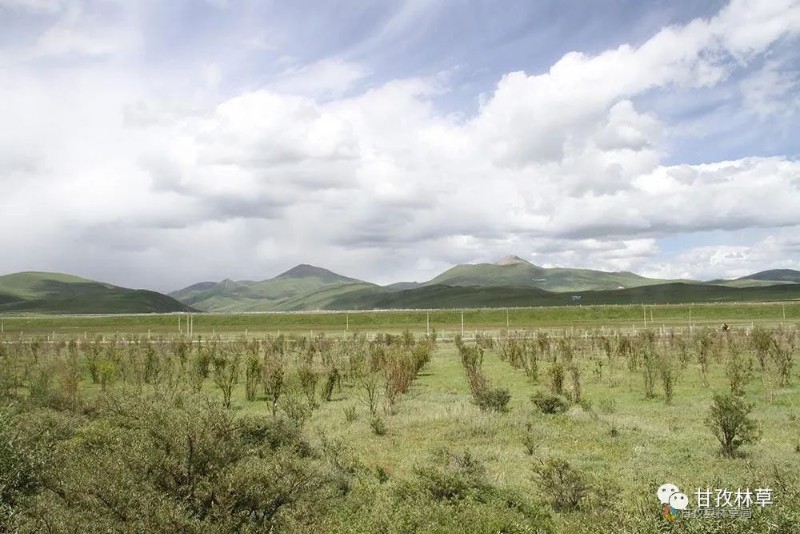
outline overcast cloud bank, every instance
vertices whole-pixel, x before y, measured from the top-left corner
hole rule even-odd
[[[298,263],[313,263],[350,276],[381,283],[427,279],[455,263],[491,261],[512,253],[540,265],[635,271],[646,276],[708,278],[738,276],[766,268],[800,268],[800,165],[797,139],[784,131],[800,125],[797,46],[800,35],[800,2],[792,0],[734,0],[711,16],[666,26],[637,43],[623,43],[599,52],[566,51],[547,69],[498,73],[492,85],[473,96],[476,104],[452,112],[468,63],[411,76],[392,77],[391,67],[375,59],[381,40],[418,26],[443,9],[411,0],[373,25],[374,31],[327,56],[304,60],[284,54],[286,34],[250,32],[197,24],[218,46],[213,53],[200,49],[191,54],[153,34],[152,21],[169,19],[157,4],[55,0],[0,0],[0,28],[12,35],[0,42],[0,151],[0,251],[0,271],[59,270],[129,286],[169,290],[203,280],[268,278]],[[203,8],[228,14],[248,7],[230,0]],[[241,67],[253,56],[270,58],[271,71]],[[709,138],[728,146],[706,148]],[[730,150],[735,158],[713,158]]]

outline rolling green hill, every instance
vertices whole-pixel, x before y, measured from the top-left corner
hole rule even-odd
[[[557,292],[564,291],[609,290],[667,283],[667,280],[650,279],[628,272],[608,272],[585,269],[555,268],[543,268],[532,264],[516,256],[509,256],[494,264],[468,264],[455,266],[423,285],[426,286],[436,285],[493,287],[504,286],[520,286],[533,287]]]
[[[0,276],[0,312],[86,313],[90,314],[170,312],[192,310],[187,306],[170,297],[153,291],[128,289],[61,273],[23,272]]]
[[[775,269],[760,272],[739,278],[738,280],[748,280],[771,281],[777,282],[800,283],[800,271],[789,269]]]
[[[762,287],[734,288],[712,285],[677,282],[614,290],[596,290],[581,292],[550,292],[536,288],[503,286],[493,287],[436,285],[401,291],[353,291],[329,300],[325,309],[340,310],[395,309],[436,309],[459,308],[554,306],[567,305],[634,304],[666,304],[796,300],[800,299],[800,285],[777,285]],[[574,300],[578,295],[581,300]]]
[[[771,300],[785,300],[797,298],[800,286],[790,281],[797,271],[767,271],[739,279],[702,282],[687,280],[662,280],[646,278],[629,272],[608,272],[586,269],[556,268],[541,268],[516,256],[509,256],[494,264],[472,264],[455,266],[427,282],[400,282],[383,287],[340,275],[325,269],[303,264],[271,279],[258,282],[225,280],[219,283],[203,282],[170,294],[183,303],[205,311],[226,312],[328,310],[343,309],[496,307],[574,304],[573,295],[581,294],[581,303],[594,304],[664,303]]]
[[[720,285],[730,287],[763,287],[782,284],[796,284],[800,283],[800,271],[788,269],[771,270],[763,271],[731,280],[715,280],[707,282],[709,284]]]
[[[203,282],[169,294],[180,301],[204,311],[226,312],[322,309],[329,299],[348,291],[379,286],[337,274],[329,270],[305,264],[301,264],[273,278],[259,282],[226,280],[219,283]]]

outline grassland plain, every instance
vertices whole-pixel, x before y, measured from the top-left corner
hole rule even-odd
[[[147,335],[173,337],[187,334],[191,314],[194,337],[220,335],[228,337],[275,335],[280,333],[327,334],[396,332],[406,329],[418,334],[434,329],[450,337],[456,333],[463,333],[490,331],[496,334],[503,329],[520,330],[536,328],[620,329],[633,331],[647,326],[685,328],[706,325],[719,326],[723,321],[733,326],[789,324],[800,321],[800,302],[768,303],[732,303],[661,305],[586,305],[521,308],[496,308],[449,310],[410,310],[231,314],[199,313],[85,315],[0,314],[2,336],[27,338],[48,336],[63,339],[78,337]]]
[[[798,473],[800,458],[800,378],[791,361],[798,349],[796,327],[751,330],[746,319],[726,333],[698,325],[693,332],[656,328],[631,333],[567,328],[558,336],[540,330],[523,338],[531,349],[523,366],[508,357],[508,338],[477,338],[482,350],[481,372],[490,385],[510,392],[510,402],[500,411],[482,410],[475,404],[458,349],[450,342],[428,346],[404,393],[388,404],[389,384],[400,363],[408,361],[412,335],[380,336],[371,343],[352,333],[339,342],[329,336],[290,334],[277,344],[276,338],[192,346],[184,341],[57,345],[5,344],[0,393],[28,419],[42,417],[42,409],[82,414],[72,437],[54,447],[98,455],[127,441],[113,433],[123,414],[119,399],[104,409],[109,398],[144,399],[136,410],[150,410],[151,394],[177,390],[180,410],[191,400],[205,421],[205,406],[230,406],[223,411],[238,420],[294,421],[312,451],[319,451],[338,488],[324,506],[303,508],[301,485],[274,495],[283,508],[259,522],[247,514],[250,530],[360,532],[795,532],[800,520]],[[666,482],[676,484],[693,499],[695,489],[771,488],[773,504],[754,507],[752,518],[665,520],[654,490]],[[723,458],[706,421],[714,393],[730,392],[733,375],[740,376],[742,398],[753,405],[751,416],[759,425],[761,439],[743,447],[741,457]],[[101,500],[70,501],[69,486],[63,494],[35,493],[21,517],[49,506],[82,520],[116,528],[138,528],[144,516],[160,517],[146,500],[133,506],[125,495],[109,505]],[[168,470],[192,460],[213,425],[193,430],[150,456],[166,457]],[[561,390],[567,409],[563,413],[545,414],[530,401],[533,393],[551,393],[556,368],[566,369]],[[128,414],[156,444],[167,439],[169,419],[159,411]],[[180,484],[135,480],[146,492],[155,487],[167,503],[187,498],[180,490],[187,474],[178,468]],[[166,514],[185,514],[207,526],[227,526],[227,515],[217,516],[198,505]],[[295,480],[305,463],[284,472],[280,447],[268,471]],[[111,495],[130,480],[112,470],[103,482]],[[240,482],[271,496],[270,476]],[[71,491],[84,491],[86,473],[56,470],[59,476],[76,477]],[[541,474],[560,460],[570,466],[553,480]],[[576,490],[580,496],[575,506],[564,506],[562,493]],[[175,448],[184,447],[188,438],[187,458],[169,459]],[[656,374],[649,394],[644,382],[649,371]],[[672,386],[668,397],[662,371],[668,370]],[[191,383],[199,397],[180,392]],[[217,481],[213,476],[197,485],[198,490]],[[129,452],[141,463],[140,444]],[[120,520],[118,507],[133,507]],[[776,307],[767,307],[772,322]],[[191,423],[179,418],[177,428]],[[427,346],[419,335],[415,345]],[[376,400],[370,403],[370,383]]]
[[[481,412],[472,402],[454,346],[441,346],[413,386],[397,415],[390,417],[388,436],[373,436],[364,407],[359,406],[358,392],[347,390],[316,412],[308,425],[316,431],[345,440],[376,469],[384,469],[394,477],[407,477],[440,447],[472,452],[487,468],[491,482],[547,501],[534,481],[533,468],[538,461],[552,457],[563,458],[588,477],[595,492],[583,510],[555,515],[556,532],[651,532],[660,530],[680,532],[760,532],[765,523],[748,526],[745,519],[731,522],[698,519],[670,526],[663,518],[654,490],[668,481],[683,489],[771,487],[789,519],[782,527],[800,520],[800,504],[784,501],[797,496],[797,470],[800,465],[800,394],[797,387],[780,390],[768,404],[758,383],[749,384],[746,396],[756,402],[755,415],[764,430],[762,440],[749,450],[747,459],[720,459],[716,441],[704,424],[713,392],[727,389],[725,373],[717,365],[704,387],[696,364],[679,370],[673,404],[666,406],[662,395],[647,400],[642,393],[641,376],[622,369],[609,369],[603,374],[592,372],[592,355],[583,362],[585,408],[575,405],[562,415],[542,415],[530,403],[531,394],[547,385],[532,383],[523,371],[511,369],[494,351],[486,351],[484,367],[491,382],[509,389],[512,398],[507,415]],[[350,403],[360,407],[358,421],[345,425],[344,408]],[[535,435],[536,450],[529,455],[524,445],[528,433]],[[547,363],[540,371],[546,376]]]

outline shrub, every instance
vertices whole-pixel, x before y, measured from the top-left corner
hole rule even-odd
[[[581,380],[580,373],[580,366],[576,363],[570,363],[569,368],[571,380],[572,384],[571,395],[573,402],[580,403],[582,394]]]
[[[671,404],[673,398],[674,392],[675,376],[669,356],[665,355],[662,355],[659,366],[659,372],[664,392],[664,400],[667,405]]]
[[[720,443],[723,456],[730,458],[736,457],[741,446],[746,444],[753,443],[759,439],[760,435],[757,423],[748,416],[753,406],[737,396],[716,394],[713,396],[714,402],[706,419],[706,424]]]
[[[219,352],[212,362],[213,368],[213,379],[223,395],[223,403],[226,408],[230,408],[233,388],[238,383],[239,373],[239,366],[241,357],[238,351],[232,351],[224,350]]]
[[[117,370],[115,363],[107,358],[100,359],[98,366],[99,380],[102,392],[107,391],[108,386],[111,385],[114,380]]]
[[[361,398],[368,408],[372,416],[376,416],[380,392],[380,377],[377,373],[369,372],[359,378],[359,383],[361,390]]]
[[[375,469],[376,478],[380,484],[387,483],[390,477],[389,472],[382,466],[377,466]]]
[[[544,534],[555,531],[548,513],[532,503],[525,493],[502,489],[491,484],[474,460],[466,454],[459,459],[457,454],[449,454],[434,463],[417,468],[413,480],[396,480],[388,499],[381,500],[370,494],[362,508],[371,511],[373,520],[366,529],[353,528],[352,518],[327,531],[343,532],[356,530],[370,532],[417,533],[429,532],[494,533],[519,534],[536,532]],[[469,465],[464,461],[469,458]]]
[[[538,345],[531,343],[524,343],[522,347],[522,353],[521,355],[526,375],[534,382],[538,382],[539,378],[538,361]]]
[[[298,368],[298,377],[300,385],[307,399],[309,405],[312,409],[317,407],[316,396],[316,389],[319,378],[319,375],[312,369],[311,365],[305,364]],[[331,395],[333,388],[331,385]]]
[[[709,356],[713,349],[713,339],[707,331],[699,333],[699,349],[697,353],[698,362],[700,365],[701,376],[704,388],[708,386],[708,370]]]
[[[598,419],[598,415],[593,408],[593,402],[589,399],[584,398],[578,403],[582,410],[588,414],[594,419]]]
[[[573,358],[575,350],[573,345],[573,341],[571,337],[565,337],[558,340],[558,351],[561,357],[561,361],[568,363],[572,363]]]
[[[538,392],[532,396],[532,401],[542,413],[549,414],[553,414],[566,412],[569,407],[569,403],[563,396]]]
[[[370,425],[375,435],[384,436],[387,432],[387,428],[384,421],[381,417],[376,415],[372,417],[370,421]]]
[[[751,359],[744,356],[741,349],[731,341],[728,347],[729,351],[725,369],[730,385],[731,395],[744,396],[744,386],[751,380],[753,371],[753,364]]]
[[[327,402],[331,401],[334,389],[337,384],[340,380],[340,375],[338,369],[334,367],[329,371],[322,395],[323,400]]]
[[[534,477],[543,492],[549,499],[554,509],[561,511],[576,510],[581,502],[588,494],[588,486],[583,475],[570,466],[567,461],[559,458],[551,458],[534,466]]]
[[[302,428],[306,421],[311,415],[312,408],[302,401],[299,395],[294,393],[283,395],[280,403],[280,407],[288,419],[292,421],[298,428]]]
[[[510,399],[510,392],[503,388],[491,388],[482,370],[483,354],[483,348],[476,346],[465,346],[458,338],[458,344],[462,365],[465,371],[474,403],[483,411],[490,411],[503,412],[507,411],[507,405]]]
[[[788,386],[790,382],[792,366],[796,340],[794,332],[779,330],[773,340],[770,352],[776,371],[779,386],[784,387]]]
[[[55,365],[47,365],[43,363],[39,363],[34,365],[30,370],[29,389],[29,401],[36,405],[43,406],[47,406],[53,400],[54,393],[51,389],[52,376],[57,372]]]
[[[273,416],[277,414],[278,402],[284,390],[284,365],[281,356],[277,353],[268,353],[264,357],[264,361],[262,367],[262,374],[261,379],[265,395],[270,404]]]
[[[158,383],[161,377],[162,371],[162,360],[161,356],[154,346],[149,343],[147,343],[145,347],[144,380],[145,383]]]
[[[31,508],[21,520],[21,531],[192,532],[275,532],[282,521],[317,506],[331,496],[332,485],[319,462],[310,457],[295,426],[279,418],[237,417],[231,410],[181,392],[107,398],[108,406],[99,412],[98,418],[82,426],[74,437],[56,451],[58,461],[48,473],[48,491],[39,494],[38,508]]]
[[[416,469],[416,474],[423,490],[431,500],[455,502],[486,494],[489,486],[485,479],[485,467],[468,450],[461,454],[442,449],[434,452],[434,464],[425,469]]]
[[[246,400],[251,401],[255,400],[257,387],[261,376],[261,363],[257,354],[249,353],[247,359],[245,370],[245,392]]]
[[[550,388],[553,393],[560,396],[564,394],[564,388],[565,370],[564,365],[560,362],[555,362],[549,367],[548,373],[550,380]]]
[[[353,422],[357,420],[358,416],[355,404],[344,408],[344,413],[345,421],[349,423],[349,422]]]
[[[476,333],[475,338],[475,342],[478,347],[485,349],[494,349],[494,339],[490,336],[486,334],[480,333]]]
[[[213,358],[213,354],[208,347],[201,347],[198,351],[195,358],[195,372],[200,379],[208,378],[211,362]]]
[[[502,388],[491,388],[485,387],[477,392],[475,396],[475,401],[476,403],[482,411],[488,411],[503,412],[507,411],[507,405],[511,397],[509,390]]]
[[[388,351],[383,365],[385,410],[387,414],[396,414],[396,405],[401,395],[407,392],[420,369],[428,359],[427,343],[421,343],[411,350],[397,349],[392,349]]]
[[[532,456],[538,450],[540,443],[540,434],[534,430],[533,426],[530,422],[526,423],[522,438],[522,443],[525,449],[526,454]]]
[[[413,335],[407,327],[401,335],[401,344],[405,349],[409,349],[413,347],[415,343],[415,340]]]
[[[638,353],[630,337],[626,336],[619,337],[619,340],[616,349],[617,354],[621,357],[627,360],[628,368],[632,373],[638,369]]]
[[[17,421],[7,412],[0,410],[0,530],[5,531],[4,525],[14,516],[15,507],[38,492],[43,484],[43,472],[46,466],[44,458],[45,450],[39,450],[34,443],[30,443],[20,434]]]
[[[79,391],[80,373],[78,361],[78,356],[76,351],[70,351],[60,366],[60,386],[59,397],[60,408],[75,411],[80,407],[81,401]]]
[[[102,345],[96,342],[87,345],[84,355],[91,379],[93,384],[97,384],[99,382],[98,363],[102,349]],[[76,348],[73,350],[77,350],[77,346]]]
[[[655,397],[655,391],[654,391],[657,374],[659,370],[658,359],[655,349],[651,343],[644,343],[642,350],[642,362],[644,382],[645,397],[649,399]]]
[[[750,341],[751,345],[754,349],[762,371],[766,369],[767,359],[773,343],[772,333],[759,327],[755,327],[750,334]]]

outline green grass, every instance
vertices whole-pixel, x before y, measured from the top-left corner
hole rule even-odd
[[[746,457],[731,460],[720,457],[718,444],[704,422],[714,393],[729,391],[723,360],[711,359],[707,386],[703,385],[695,353],[682,368],[667,336],[655,336],[660,353],[671,355],[676,380],[673,403],[666,405],[660,381],[656,383],[655,398],[645,398],[642,370],[630,371],[621,355],[610,360],[592,341],[598,321],[642,312],[641,308],[613,307],[607,308],[564,308],[511,310],[509,317],[556,325],[562,313],[581,314],[566,317],[588,321],[589,329],[563,329],[553,335],[572,335],[575,348],[574,362],[580,367],[582,395],[590,409],[573,404],[565,414],[547,415],[537,412],[529,397],[537,391],[547,390],[547,370],[552,364],[552,355],[540,355],[538,383],[500,359],[499,350],[485,350],[482,368],[492,387],[507,388],[512,395],[508,413],[484,413],[473,403],[458,353],[454,344],[440,342],[407,393],[401,397],[396,414],[381,413],[389,432],[377,437],[370,427],[370,417],[359,385],[344,378],[329,403],[322,400],[305,425],[304,438],[320,449],[324,440],[338,440],[370,472],[385,471],[389,481],[369,488],[377,502],[431,466],[431,457],[443,449],[462,454],[468,450],[486,469],[487,480],[495,487],[514,491],[546,504],[549,497],[533,477],[533,468],[541,461],[562,457],[590,482],[590,498],[579,511],[550,512],[558,532],[648,532],[663,528],[677,532],[741,532],[753,524],[751,532],[769,531],[769,522],[779,518],[787,524],[800,513],[800,506],[791,500],[797,496],[797,469],[800,463],[800,373],[795,365],[787,388],[772,387],[768,396],[756,367],[754,379],[745,387],[745,400],[756,404],[752,415],[758,422],[764,435],[756,444],[745,447]],[[774,488],[775,515],[765,520],[758,508],[751,523],[722,524],[700,520],[667,525],[660,516],[661,509],[655,496],[656,488],[666,482],[675,483],[692,498],[696,488]],[[279,321],[283,329],[301,331],[342,318],[342,314],[277,314],[232,316],[214,315],[200,317],[221,327],[242,327],[231,319],[263,327],[258,321]],[[698,306],[692,314],[715,322],[721,312],[749,323],[765,317],[774,322],[781,305]],[[403,327],[403,321],[419,333],[420,312],[351,314],[359,325]],[[246,402],[241,381],[233,394],[233,408],[237,413],[271,417],[260,387],[257,400]],[[505,322],[505,310],[472,310],[464,318],[487,326]],[[134,317],[92,318],[35,318],[14,320],[69,321],[81,320],[138,321],[138,326],[175,317]],[[291,352],[286,356],[288,386],[295,386],[298,354]],[[439,323],[451,326],[460,322],[460,312],[438,312],[432,315]],[[87,401],[99,392],[83,373],[81,388]],[[532,456],[526,452],[522,439],[529,431],[538,443]],[[725,334],[747,346],[744,328]],[[787,318],[798,319],[800,304],[786,305]],[[654,317],[668,317],[675,307],[654,307]],[[211,397],[220,397],[210,378],[202,386]],[[357,420],[346,422],[345,409],[356,406]],[[721,348],[729,338],[720,334],[714,338]]]
[[[498,332],[506,328],[506,319],[511,331],[539,328],[563,331],[570,328],[587,329],[620,329],[630,331],[644,327],[645,316],[650,327],[664,326],[687,330],[691,322],[693,326],[709,325],[715,327],[725,322],[735,328],[744,328],[756,323],[775,325],[785,322],[791,324],[800,322],[800,302],[781,303],[749,303],[641,306],[637,305],[536,307],[532,308],[401,311],[324,312],[244,314],[193,314],[194,336],[208,336],[219,334],[230,337],[285,333],[309,334],[324,332],[337,335],[358,332],[370,334],[380,331],[398,332],[407,328],[417,333],[425,333],[429,319],[430,328],[450,336],[461,332],[461,318],[463,313],[465,334],[469,335],[475,331]],[[72,315],[22,315],[5,312],[0,314],[5,335],[29,337],[56,335],[57,339],[98,335],[115,336],[147,335],[148,331],[154,336],[179,336],[179,322],[185,335],[187,317],[182,314],[100,315],[94,316]]]
[[[368,414],[356,388],[347,387],[314,413],[307,429],[310,438],[323,433],[329,438],[341,438],[372,468],[382,467],[393,477],[410,478],[415,467],[425,466],[432,453],[441,448],[472,452],[487,468],[491,482],[545,499],[533,479],[533,464],[542,458],[564,457],[599,487],[615,493],[614,507],[633,509],[640,505],[655,519],[661,511],[653,493],[660,484],[671,481],[687,492],[706,487],[751,488],[774,485],[774,472],[791,473],[800,463],[800,454],[794,450],[800,439],[800,389],[797,385],[777,392],[772,404],[766,403],[758,380],[747,386],[747,399],[757,404],[753,414],[763,428],[763,440],[747,449],[748,459],[727,460],[718,456],[718,444],[704,424],[713,392],[727,391],[727,382],[720,364],[712,365],[709,388],[703,387],[696,363],[679,370],[673,405],[665,406],[659,384],[656,399],[644,398],[641,374],[628,372],[621,360],[613,371],[606,369],[602,376],[593,374],[592,354],[582,354],[583,396],[592,402],[594,415],[575,405],[564,415],[545,415],[535,412],[529,399],[534,391],[545,388],[546,363],[540,368],[541,384],[533,384],[522,372],[513,369],[492,351],[485,352],[484,369],[493,386],[508,388],[512,395],[509,413],[503,415],[482,413],[473,405],[457,353],[452,345],[441,345],[403,400],[397,415],[384,417],[389,429],[388,436],[378,437],[370,431]],[[559,532],[596,532],[598,527],[589,511],[555,515]],[[521,441],[526,422],[541,441],[535,456],[527,456]],[[356,404],[360,418],[353,423],[345,423],[344,408]],[[602,400],[614,400],[614,413],[603,414],[600,407]],[[238,404],[249,412],[258,411],[258,404]],[[611,437],[612,426],[619,434]],[[795,370],[794,383],[800,380]]]

